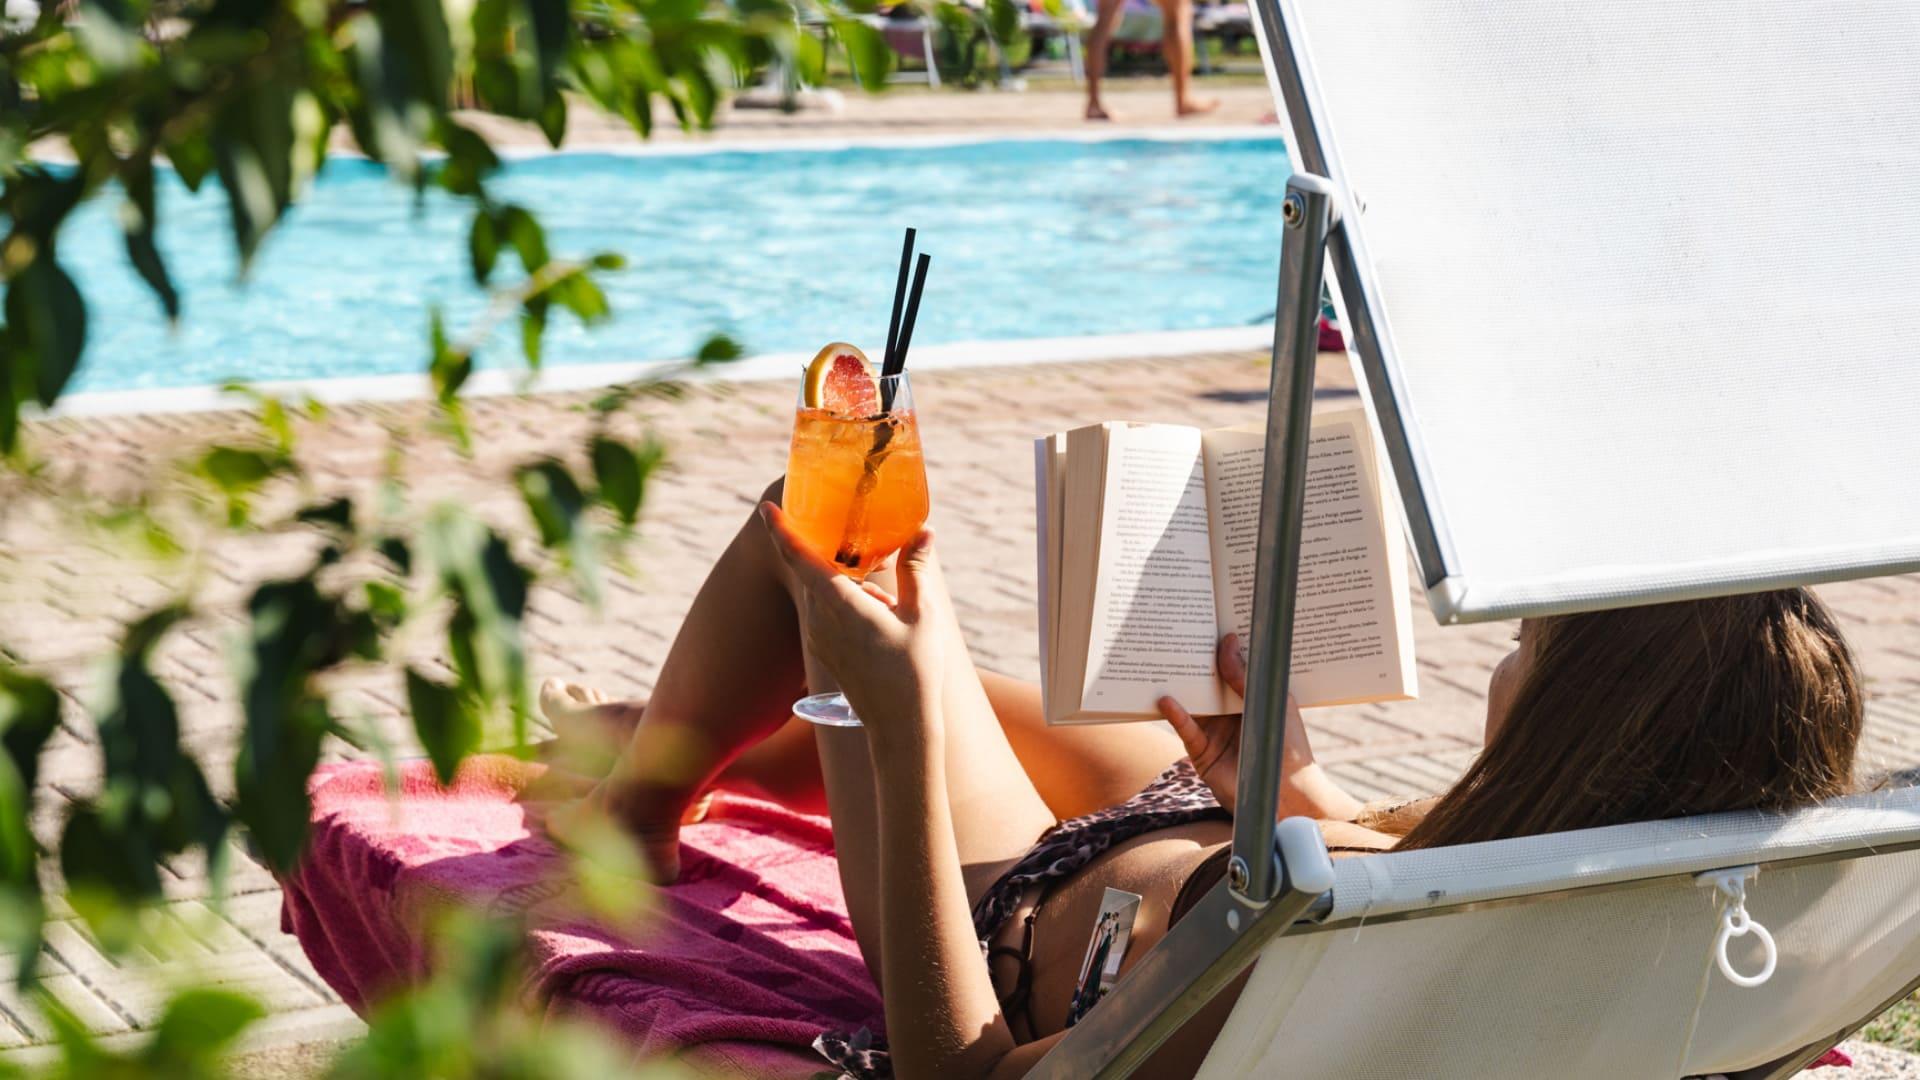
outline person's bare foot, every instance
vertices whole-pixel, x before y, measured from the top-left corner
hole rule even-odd
[[[603,691],[550,677],[540,686],[539,703],[542,712],[554,728],[557,738],[563,741],[600,742],[612,740],[623,744],[628,739],[644,714],[645,701],[617,701]]]
[[[689,798],[685,790],[618,775],[618,760],[645,713],[644,702],[616,701],[602,691],[550,678],[540,688],[540,706],[556,731],[555,767],[603,778],[583,799],[548,815],[549,834],[559,843],[569,844],[569,834],[580,832],[590,817],[605,817],[637,842],[651,878],[669,884],[679,876],[679,827],[703,820],[711,803],[711,792]]]
[[[1217,110],[1221,103],[1219,99],[1213,98],[1194,98],[1176,103],[1176,115],[1183,118],[1207,114]]]
[[[1108,121],[1113,118],[1098,101],[1091,101],[1086,105],[1085,118],[1090,121]]]

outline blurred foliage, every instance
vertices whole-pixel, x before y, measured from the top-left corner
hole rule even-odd
[[[472,208],[460,258],[492,301],[474,326],[449,329],[440,311],[422,312],[423,362],[438,408],[438,431],[466,452],[471,438],[460,395],[499,326],[516,322],[528,371],[541,365],[543,335],[556,309],[590,325],[611,315],[599,278],[625,265],[619,252],[554,253],[534,211],[496,195],[495,117],[531,124],[557,146],[581,104],[615,115],[644,137],[660,114],[686,129],[709,126],[724,94],[764,74],[819,82],[836,44],[864,86],[880,87],[895,64],[865,0],[48,0],[31,21],[0,26],[0,451],[0,500],[41,502],[135,552],[186,567],[179,594],[128,624],[90,709],[101,752],[101,784],[60,822],[56,858],[73,908],[110,953],[148,941],[173,859],[203,862],[218,894],[234,836],[280,873],[297,865],[308,839],[308,780],[329,737],[392,759],[380,734],[338,710],[325,689],[334,675],[374,666],[402,669],[413,730],[442,780],[481,747],[525,750],[531,704],[522,623],[533,583],[550,576],[597,605],[606,566],[632,537],[665,447],[652,435],[621,436],[614,420],[634,401],[679,395],[670,379],[613,387],[591,403],[585,443],[519,464],[510,475],[539,550],[521,551],[464,504],[415,506],[396,469],[375,497],[323,493],[300,461],[299,433],[326,410],[236,387],[259,415],[257,433],[197,450],[171,472],[172,486],[102,497],[67,487],[31,451],[20,417],[54,405],[70,385],[88,344],[88,304],[61,254],[62,229],[89,198],[116,204],[127,259],[170,320],[191,315],[159,242],[158,172],[171,168],[191,193],[221,193],[243,277],[333,151],[350,144],[420,194],[435,186]],[[220,1076],[224,1053],[261,1013],[256,1003],[222,989],[183,989],[137,1048],[104,1048],[35,981],[47,879],[30,826],[39,753],[62,724],[59,692],[0,653],[0,948],[20,959],[17,977],[59,1036],[58,1076]],[[387,1003],[337,1069],[340,1076],[603,1078],[626,1064],[599,1036],[522,1011],[518,927],[457,917],[446,925],[432,981]],[[182,738],[179,710],[154,661],[185,623],[208,614],[193,587],[210,539],[225,533],[285,534],[305,564],[247,596],[230,677],[241,717],[227,803]],[[587,834],[572,886],[585,909],[612,919],[636,891],[621,873],[624,840]],[[988,0],[978,11],[929,0],[924,10],[951,26],[1005,40],[1019,27],[1013,0]],[[738,357],[739,344],[715,337],[693,359],[695,367]],[[425,669],[405,642],[435,638],[446,668]]]

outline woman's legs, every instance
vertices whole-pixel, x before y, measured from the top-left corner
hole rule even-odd
[[[1173,83],[1176,115],[1184,117],[1213,111],[1219,104],[1217,99],[1192,97],[1191,78],[1196,56],[1193,34],[1193,0],[1159,0],[1163,15],[1162,51]]]
[[[825,755],[844,740],[817,741],[823,753],[810,768],[804,757],[804,729],[789,727],[792,702],[803,693],[833,690],[830,674],[809,664],[803,653],[790,583],[756,514],[729,544],[696,597],[628,743],[594,797],[637,838],[650,865],[666,880],[678,874],[677,841],[681,815],[696,795],[729,768],[763,794],[792,796],[802,805],[813,799],[809,777],[819,774],[832,809],[835,779],[859,774],[859,768]],[[954,620],[944,628],[952,643],[944,706],[950,801],[969,891],[976,896],[1055,821],[1004,736]],[[851,809],[835,826],[843,864],[869,862],[857,852],[872,826],[873,811]],[[792,780],[774,781],[784,767]],[[778,499],[779,483],[766,496]]]
[[[1099,82],[1104,76],[1113,34],[1122,13],[1125,0],[1099,0],[1095,20],[1087,40],[1084,61],[1087,90],[1086,118],[1090,120],[1105,120],[1110,118],[1099,98]]]
[[[1051,727],[1045,723],[1039,686],[985,669],[975,669],[992,710],[1021,767],[1055,818],[1063,820],[1109,807],[1129,798],[1185,753],[1178,737],[1157,723]],[[809,813],[828,812],[825,782],[812,724],[793,718],[762,740],[743,751],[717,775],[712,786],[737,791]],[[610,700],[594,691],[554,681],[542,694],[542,704],[562,743],[612,740],[616,748],[626,746],[645,708],[642,703]],[[606,775],[604,762],[592,775]],[[579,766],[572,771],[587,774],[590,767]]]

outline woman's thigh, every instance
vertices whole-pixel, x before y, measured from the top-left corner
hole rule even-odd
[[[1032,783],[1054,815],[1063,820],[1110,807],[1132,797],[1185,753],[1179,738],[1162,723],[1049,726],[1045,722],[1039,686],[989,671],[981,671],[978,675],[1005,736]]]

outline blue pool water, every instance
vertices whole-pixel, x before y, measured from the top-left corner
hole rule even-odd
[[[546,363],[586,364],[684,357],[712,331],[729,332],[753,353],[808,351],[831,339],[852,339],[877,355],[884,338],[902,227],[919,227],[921,249],[935,256],[914,344],[1243,326],[1271,317],[1286,159],[1281,141],[1257,138],[1222,141],[1000,141],[951,146],[652,155],[567,153],[516,160],[497,184],[500,193],[537,211],[557,257],[611,250],[627,256],[630,268],[603,277],[615,320],[592,331],[556,311],[547,339]],[[329,163],[303,202],[267,241],[247,282],[238,285],[224,199],[212,183],[196,198],[174,181],[164,184],[161,244],[186,301],[183,320],[170,332],[156,301],[126,264],[110,198],[82,209],[61,249],[91,306],[91,337],[75,390],[102,390],[210,384],[230,378],[297,379],[419,372],[423,368],[428,303],[442,303],[456,332],[484,308],[466,265],[466,206],[434,193],[421,204],[376,165],[343,158]],[[511,319],[479,359],[490,368],[519,364],[517,328]]]

